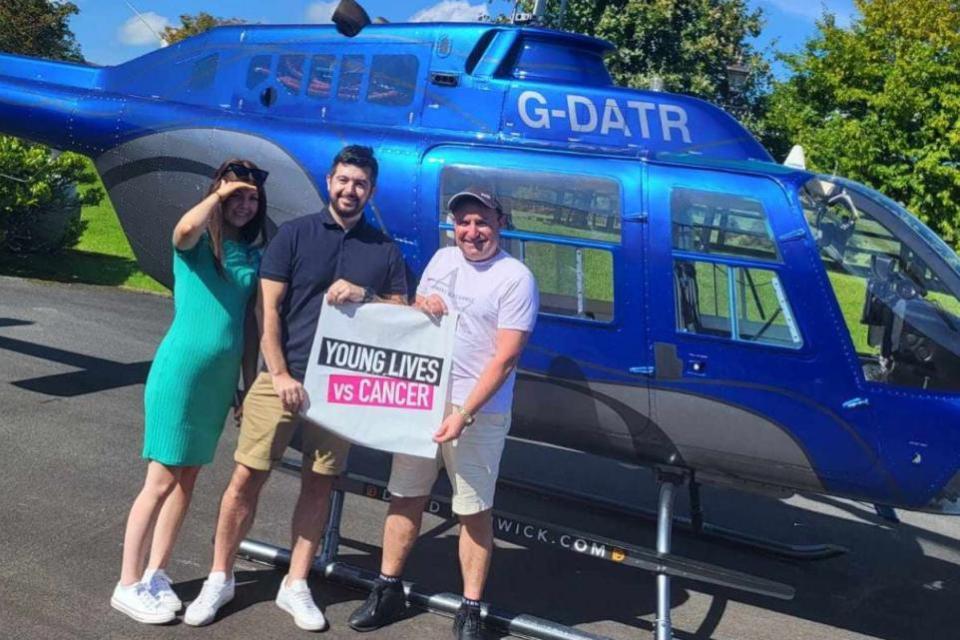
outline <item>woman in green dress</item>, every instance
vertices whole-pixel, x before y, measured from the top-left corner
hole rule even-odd
[[[145,387],[145,431],[143,457],[148,461],[146,480],[131,509],[124,538],[121,576],[110,601],[114,608],[143,623],[160,624],[171,621],[181,606],[165,570],[178,532],[186,512],[200,467],[211,462],[242,372],[245,389],[255,376],[258,350],[257,327],[253,312],[259,255],[266,215],[266,197],[263,187],[267,174],[248,161],[232,160],[224,163],[216,172],[206,197],[184,214],[173,230],[174,319],[155,356]]]

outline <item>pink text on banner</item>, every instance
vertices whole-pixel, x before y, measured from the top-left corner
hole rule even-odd
[[[428,384],[393,378],[365,376],[332,374],[328,378],[327,401],[336,404],[378,406],[404,409],[427,410],[433,409],[434,387]]]

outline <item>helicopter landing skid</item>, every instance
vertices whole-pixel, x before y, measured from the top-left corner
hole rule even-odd
[[[688,480],[691,516],[673,516],[673,526],[684,532],[705,540],[741,547],[792,560],[823,560],[845,554],[850,550],[842,545],[828,543],[798,544],[786,543],[704,522],[700,496],[699,482]],[[592,512],[623,516],[657,522],[658,511],[623,504],[604,497],[547,484],[501,477],[498,482],[503,485],[548,499],[556,499]]]
[[[788,585],[670,554],[675,490],[684,480],[683,476],[661,473],[658,477],[660,491],[657,550],[642,547],[495,509],[496,537],[529,546],[535,543],[657,573],[657,640],[669,640],[672,636],[670,617],[670,577],[678,577],[786,600],[793,599],[794,589]],[[389,500],[385,482],[354,474],[348,473],[338,479],[331,497],[330,513],[320,554],[312,567],[319,576],[362,590],[370,590],[375,574],[335,559],[341,539],[340,528],[345,493],[381,500]],[[482,618],[488,626],[516,636],[549,640],[608,640],[603,637],[530,615],[513,613],[485,603],[482,608]],[[454,615],[460,605],[460,597],[450,593],[429,593],[419,590],[415,583],[404,583],[408,602],[421,608],[446,615]],[[240,557],[273,565],[289,564],[289,551],[263,542],[243,540],[238,551]],[[432,496],[426,507],[427,512],[446,519],[454,519],[449,498]],[[285,471],[299,474],[299,464],[284,459],[281,468]]]

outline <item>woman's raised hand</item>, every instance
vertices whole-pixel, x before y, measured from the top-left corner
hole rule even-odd
[[[229,181],[221,180],[215,192],[221,203],[228,199],[232,194],[241,189],[250,189],[257,190],[256,186],[239,180]]]

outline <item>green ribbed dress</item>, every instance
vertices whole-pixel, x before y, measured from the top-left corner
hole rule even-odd
[[[145,431],[143,457],[170,466],[196,466],[211,462],[238,384],[244,340],[244,321],[247,304],[254,289],[259,263],[259,251],[243,243],[223,240],[224,277],[217,273],[209,239],[206,233],[193,249],[186,251],[174,250],[173,264],[174,284],[174,319],[154,358],[145,387]]]

